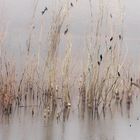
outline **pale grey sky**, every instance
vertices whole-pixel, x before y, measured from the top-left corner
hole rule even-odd
[[[10,40],[13,42],[14,38],[18,40],[19,38],[19,44],[22,37],[23,39],[23,35],[27,37],[27,34],[29,30],[29,26],[31,22],[31,16],[32,18],[34,0],[0,0],[0,11],[1,17],[3,17],[4,18],[7,25],[10,36]],[[139,13],[140,5],[140,1],[138,0],[120,0],[124,2],[124,28],[123,26],[125,40],[125,44],[128,45],[130,52],[134,53],[138,57],[140,53],[140,27],[139,29],[140,21],[140,11]],[[71,12],[71,24],[72,24],[74,28],[73,29],[75,35],[78,36],[86,32],[87,27],[89,22],[88,18],[89,14],[89,4],[88,0],[78,0],[78,2],[76,5],[76,0],[72,0],[74,7],[72,11]],[[53,2],[57,0],[39,0],[39,5],[37,11],[38,18],[37,21],[39,21],[41,16],[40,13],[43,8],[47,5],[50,12],[50,8],[52,11],[52,7],[55,7],[56,4]],[[116,4],[115,1],[119,1],[119,0],[110,0],[112,7],[112,8],[115,12],[116,8]],[[49,21],[49,15],[51,12],[49,13],[49,11],[47,16],[46,14],[46,21]],[[57,1],[61,1],[63,0],[59,0]]]
[[[17,28],[28,25],[30,22],[33,10],[33,6],[34,0],[0,0],[0,7],[3,7],[1,10],[5,16],[6,20],[8,20],[9,26],[11,25],[16,27]],[[140,31],[139,25],[140,23],[140,11],[139,13],[140,5],[140,1],[138,0],[121,0],[124,1],[125,13],[125,23],[124,27],[125,31],[127,34],[128,39],[132,39],[136,40],[140,39],[140,35],[139,37]],[[90,13],[88,13],[89,9],[89,5],[88,0],[79,0],[78,3],[75,8],[78,11],[74,12],[78,15],[73,17],[74,22],[79,22],[83,21],[83,24],[87,22],[83,19]],[[57,0],[39,0],[39,6],[38,10],[40,10],[46,5],[48,5],[49,9],[50,7],[55,4],[53,2]],[[113,1],[113,0],[109,0],[112,1],[112,7],[113,5],[115,11],[115,4]],[[72,0],[74,4],[76,0]],[[36,11],[38,12],[40,11]],[[114,0],[115,1],[117,0]]]

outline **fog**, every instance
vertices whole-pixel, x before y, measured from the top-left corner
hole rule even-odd
[[[15,43],[22,46],[22,43],[23,39],[27,38],[29,33],[29,29],[31,22],[32,17],[35,4],[35,0],[0,0],[0,13],[1,17],[0,19],[4,26],[3,27],[7,29],[8,39],[10,43],[11,47]],[[138,0],[125,0],[123,1],[124,5],[124,23],[123,27],[124,35],[124,46],[127,46],[132,59],[135,54],[135,59],[138,59],[140,51],[139,42],[140,44],[140,27],[139,29],[140,21],[140,12],[138,12],[140,7],[140,1]],[[89,2],[86,0],[78,0],[76,3],[76,0],[73,0],[74,6],[70,19],[71,23],[69,24],[73,25],[72,34],[76,37],[83,36],[85,33],[87,29],[89,23],[89,19],[88,19],[90,14],[89,11]],[[56,3],[55,4],[56,0],[39,0],[38,6],[36,12],[36,22],[38,25],[41,17],[41,10],[46,6],[49,8],[48,12],[46,16],[46,24],[48,24],[51,16],[50,16],[55,8],[59,4],[60,0]],[[115,10],[116,6],[113,0],[110,0],[113,9]]]

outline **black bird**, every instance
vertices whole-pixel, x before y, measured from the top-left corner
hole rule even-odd
[[[110,39],[110,43],[113,39],[113,38],[112,36]]]
[[[42,11],[42,15],[46,12]]]
[[[70,3],[71,7],[73,7],[73,3],[72,2]]]
[[[100,62],[99,61],[97,62],[100,67]]]
[[[45,8],[42,12],[42,15],[49,9],[46,7]]]
[[[100,62],[101,62],[103,58],[102,53],[100,56]]]
[[[110,50],[113,48],[110,46],[109,49]]]
[[[32,109],[32,116],[34,116],[34,109]]]
[[[118,75],[120,78],[120,73],[118,71]]]
[[[68,30],[68,28],[64,31],[64,35],[67,34]]]
[[[131,76],[130,82],[131,80],[131,84],[133,80]]]
[[[123,39],[122,38],[121,34],[120,36],[119,34],[119,40]]]

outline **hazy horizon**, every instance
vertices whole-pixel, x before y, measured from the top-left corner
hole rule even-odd
[[[4,21],[8,31],[10,45],[15,44],[11,42],[17,42],[16,44],[23,46],[22,45],[23,38],[28,37],[31,20],[34,8],[34,0],[4,0],[0,0],[0,4],[1,10],[0,9],[1,16]],[[124,39],[124,45],[127,46],[131,57],[135,56],[136,60],[139,58],[140,48],[139,46],[140,42],[140,30],[139,26],[140,22],[140,12],[138,12],[140,3],[140,1],[136,0],[124,0],[124,23],[123,27]],[[77,0],[72,0],[72,1],[74,5],[73,9],[71,11],[70,24],[73,28],[71,30],[73,36],[77,39],[82,36],[85,35],[89,22],[88,16],[90,16],[89,9],[89,1],[85,0],[78,0],[78,2],[75,1]],[[41,17],[41,11],[46,5],[48,8],[48,13],[44,16],[46,16],[46,24],[48,24],[50,20],[51,11],[54,11],[51,9],[55,8],[55,3],[53,3],[57,0],[51,0],[46,1],[42,0],[39,0],[38,7],[36,13],[37,17],[36,20],[37,24],[39,24]],[[110,0],[112,7],[113,10],[117,10],[115,8],[115,1]]]

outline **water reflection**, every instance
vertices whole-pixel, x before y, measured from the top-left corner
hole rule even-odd
[[[27,140],[86,140],[115,140],[134,139],[138,140],[140,136],[138,131],[140,127],[140,120],[139,122],[140,112],[138,107],[140,104],[136,98],[131,106],[122,105],[114,103],[114,106],[104,109],[106,110],[101,109],[96,111],[90,110],[84,106],[83,109],[77,107],[76,109],[70,108],[72,109],[66,109],[61,112],[55,113],[54,112],[48,117],[44,118],[43,110],[39,107],[34,108],[34,115],[32,115],[32,107],[22,107],[14,109],[13,113],[9,116],[5,114],[1,115],[0,124],[0,140],[20,140],[18,139]],[[59,113],[59,118],[58,116]]]

